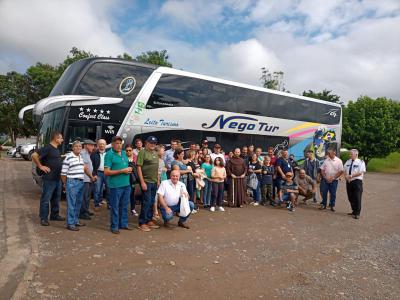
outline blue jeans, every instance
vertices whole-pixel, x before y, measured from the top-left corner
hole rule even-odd
[[[94,184],[95,189],[94,196],[94,203],[95,207],[98,207],[102,201],[103,199],[103,187],[105,184],[106,191],[106,195],[107,203],[109,203],[109,197],[110,191],[107,183],[107,179],[103,171],[98,171],[97,176],[97,180]]]
[[[209,206],[210,206],[211,202],[212,183],[210,180],[206,179],[204,179],[205,184],[203,194],[203,204]]]
[[[261,200],[261,193],[260,182],[258,181],[257,187],[256,189],[252,189],[253,194],[253,198],[256,203],[259,203]]]
[[[59,202],[61,198],[62,185],[60,180],[49,180],[43,179],[42,192],[40,203],[40,208],[39,215],[41,220],[48,220],[49,210],[49,202],[51,207],[51,217],[55,217],[55,216],[59,215]]]
[[[334,207],[335,206],[336,194],[338,184],[338,180],[334,180],[333,182],[329,183],[324,179],[321,180],[322,194],[322,200],[321,205],[327,206],[328,191],[330,194],[330,201],[329,205],[330,207]]]
[[[67,208],[67,225],[72,227],[79,223],[79,217],[80,209],[82,204],[83,196],[84,184],[83,180],[79,180],[75,179],[67,178],[66,186]]]
[[[153,207],[155,200],[157,188],[157,183],[154,183],[146,182],[147,188],[147,190],[142,192],[142,198],[141,209],[138,220],[139,226],[145,224],[149,223],[148,222],[152,221],[153,213]]]
[[[91,196],[91,194],[93,183],[88,182],[84,182],[83,200],[82,203],[80,211],[80,215],[88,215],[89,213],[89,208]]]
[[[166,213],[165,208],[161,207],[161,212],[164,222],[167,222],[173,219],[174,215],[174,213],[178,212],[179,214],[180,210],[180,202],[178,202],[178,204],[172,206],[168,206],[171,210],[172,212],[169,214]],[[179,217],[179,222],[182,223],[186,222],[190,215],[190,213],[188,216],[184,217]],[[189,202],[190,210],[191,212],[194,208],[194,203],[190,201]]]
[[[126,186],[124,187],[114,188],[110,188],[109,200],[110,202],[110,230],[117,230],[121,228],[125,228],[128,227],[128,208],[130,200],[131,186]]]

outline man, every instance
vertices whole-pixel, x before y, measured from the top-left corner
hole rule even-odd
[[[211,155],[212,151],[208,148],[208,141],[207,139],[203,139],[201,142],[201,146],[202,150],[204,148],[206,148],[209,155]]]
[[[293,179],[297,178],[298,172],[300,169],[300,168],[296,160],[295,159],[294,154],[290,154],[289,157],[289,162],[293,170],[293,177],[294,175]]]
[[[110,207],[110,231],[115,234],[120,234],[120,229],[127,230],[132,230],[128,226],[128,207],[130,200],[131,189],[130,182],[130,173],[132,172],[132,168],[128,166],[129,162],[126,153],[122,149],[122,138],[118,136],[114,136],[112,139],[112,149],[106,153],[104,161],[104,172],[108,179],[108,183],[110,191],[109,197]]]
[[[225,158],[224,154],[221,153],[221,146],[219,144],[215,144],[213,148],[214,150],[214,152],[210,155],[213,162],[214,162],[217,157],[220,157],[222,160],[225,166],[225,163],[226,165]]]
[[[327,203],[328,191],[330,195],[330,201],[329,205],[332,212],[336,211],[335,210],[336,190],[337,192],[338,180],[343,172],[343,165],[341,160],[336,155],[336,151],[331,148],[328,151],[328,156],[323,163],[321,167],[321,172],[322,180],[321,178],[322,192],[322,200],[320,209],[322,210],[326,209]]]
[[[93,184],[96,180],[98,176],[93,176],[93,165],[90,156],[93,153],[94,147],[97,144],[93,141],[89,139],[84,140],[84,148],[80,153],[86,168],[89,170],[90,176],[86,174],[84,176],[84,182],[83,199],[80,211],[80,215],[79,218],[86,220],[91,220],[91,215],[94,215],[89,210],[91,196],[93,188]]]
[[[281,189],[279,191],[279,197],[280,203],[285,202],[286,202],[286,207],[289,211],[294,212],[297,205],[297,201],[299,190],[298,192],[298,187],[294,181],[293,180],[293,173],[288,171],[285,175],[285,179],[283,181],[281,185]]]
[[[299,195],[304,196],[303,202],[304,200],[305,204],[307,200],[312,198],[315,199],[316,189],[316,181],[311,178],[310,176],[306,175],[306,171],[304,169],[300,169],[299,173],[300,174],[296,177],[295,182],[298,187],[299,193]]]
[[[358,149],[350,149],[350,159],[345,163],[344,170],[346,181],[346,189],[349,201],[351,205],[352,211],[349,215],[352,215],[354,219],[359,219],[360,215],[361,207],[361,203],[363,188],[363,176],[366,171],[365,163],[358,158]]]
[[[269,156],[271,160],[270,163],[271,165],[276,166],[277,157],[274,154],[274,148],[272,147],[268,147],[267,154],[267,156]]]
[[[171,164],[174,159],[174,154],[176,149],[177,149],[179,142],[179,140],[173,139],[170,143],[171,148],[169,150],[165,151],[165,159],[164,159],[166,167],[169,173],[171,169]]]
[[[245,202],[246,204],[246,187],[244,178],[247,172],[247,168],[245,162],[240,156],[240,148],[236,148],[234,151],[234,156],[227,162],[226,169],[227,174],[229,181],[228,198],[228,202],[229,206],[236,207],[242,207]]]
[[[50,220],[53,221],[65,221],[65,219],[59,215],[59,202],[61,197],[62,187],[60,175],[62,167],[62,161],[59,149],[58,148],[63,142],[63,138],[61,132],[53,132],[51,135],[51,140],[49,144],[32,154],[32,159],[38,169],[39,173],[43,174],[42,179],[42,193],[40,201],[40,213],[39,211],[40,222],[42,226],[49,226],[48,218],[49,216],[49,202],[51,207]]]
[[[157,191],[158,198],[161,208],[161,213],[166,227],[170,227],[169,221],[173,219],[174,213],[180,213],[180,199],[183,195],[189,197],[186,187],[180,180],[179,182],[180,174],[179,170],[172,170],[171,173],[171,179],[163,181],[160,185]],[[178,222],[178,226],[183,228],[190,229],[186,222],[190,214],[185,217],[180,217]],[[189,202],[190,211],[193,211],[194,207],[194,203],[190,201]]]
[[[158,174],[159,161],[158,154],[155,150],[157,142],[157,138],[153,136],[150,136],[146,139],[145,148],[139,152],[137,163],[137,169],[142,191],[142,202],[141,209],[138,221],[140,230],[147,232],[160,227],[152,221],[153,215],[153,207],[156,195],[157,185],[159,182],[159,172]]]
[[[79,227],[85,226],[85,224],[79,222],[79,215],[82,203],[84,186],[84,173],[91,177],[91,173],[84,163],[81,154],[82,146],[80,141],[74,141],[72,144],[72,152],[67,154],[63,162],[61,174],[61,179],[66,189],[67,205],[67,229],[73,231],[79,231]]]
[[[319,163],[315,158],[313,154],[313,151],[309,150],[306,153],[306,158],[303,165],[303,169],[305,170],[306,175],[310,177],[316,182],[317,182],[318,171],[319,167]],[[313,200],[314,203],[318,202],[317,201],[317,193],[315,193]]]
[[[136,163],[138,154],[143,148],[143,144],[142,139],[138,138],[136,138],[134,144],[135,142],[135,147],[136,147],[133,151],[133,162]]]
[[[257,147],[255,151],[258,160],[261,165],[263,164],[264,157],[262,155],[262,149],[261,147]]]
[[[99,211],[101,205],[107,203],[108,207],[109,197],[109,190],[106,177],[104,173],[104,163],[106,152],[106,141],[103,139],[99,139],[97,142],[97,150],[90,155],[93,167],[93,176],[96,176],[97,180],[94,184],[94,210]],[[103,202],[103,185],[106,189],[106,196],[107,202]]]
[[[293,169],[288,159],[288,151],[289,150],[285,149],[281,151],[281,155],[282,155],[276,162],[276,169],[277,173],[276,180],[276,185],[278,193],[279,193],[281,187],[282,181],[286,180],[286,176],[285,174],[289,172],[293,175]]]
[[[247,147],[248,151],[247,154],[249,158],[252,156],[254,152],[254,148],[255,148],[253,144],[252,144]]]

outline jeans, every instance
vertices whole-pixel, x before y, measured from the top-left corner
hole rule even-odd
[[[188,180],[187,183],[187,189],[189,196],[189,201],[190,201],[194,202],[195,196],[195,180]]]
[[[338,184],[338,180],[335,180],[330,183],[326,182],[325,178],[321,180],[322,192],[322,200],[321,205],[327,206],[328,191],[330,194],[330,201],[329,205],[330,207],[334,207],[335,206],[336,194]]]
[[[80,215],[88,215],[89,213],[89,208],[91,196],[92,188],[93,184],[89,182],[84,182],[83,199],[80,211]]]
[[[223,203],[224,193],[224,182],[213,182],[212,185],[212,199],[211,206],[215,206],[216,205],[220,207],[222,207]]]
[[[172,211],[171,214],[167,214],[164,208],[162,207],[161,207],[160,211],[161,210],[162,217],[165,223],[173,219],[174,213],[178,212],[179,214],[180,210],[180,202],[178,202],[178,204],[172,206],[168,206],[171,210]],[[186,222],[190,215],[190,213],[188,216],[184,217],[179,217],[179,222],[182,223]],[[191,212],[194,208],[194,203],[190,201],[189,202],[190,210]]]
[[[261,188],[262,198],[263,202],[266,203],[268,202],[271,203],[273,202],[272,193],[273,185],[271,184],[262,184]]]
[[[67,178],[66,186],[67,208],[67,225],[73,227],[79,223],[79,215],[82,203],[83,197],[84,184],[83,180],[74,179],[70,178]]]
[[[259,203],[261,200],[261,195],[260,182],[258,181],[257,187],[256,189],[252,189],[253,194],[253,198],[256,203]]]
[[[109,198],[110,190],[107,183],[107,179],[103,171],[98,171],[97,176],[97,180],[94,184],[95,189],[94,196],[94,203],[95,207],[98,207],[102,201],[103,199],[103,185],[105,185],[106,191],[106,195],[107,203],[109,203]]]
[[[130,207],[131,211],[135,210],[136,203],[135,192],[135,187],[134,184],[131,188],[130,199]]]
[[[131,188],[129,185],[124,187],[114,188],[110,188],[109,200],[110,202],[110,230],[117,230],[121,228],[128,228],[128,207],[130,199]]]
[[[157,183],[146,182],[147,188],[147,190],[142,192],[142,200],[141,209],[138,220],[139,226],[145,224],[146,224],[151,221],[152,221],[153,213],[153,205],[154,205],[157,188]]]
[[[54,217],[59,215],[59,202],[61,198],[62,185],[60,180],[49,180],[43,179],[42,193],[40,201],[40,208],[39,215],[41,220],[48,220],[49,210],[49,202],[51,207],[51,212],[50,217]]]
[[[206,206],[210,206],[211,202],[212,183],[210,180],[206,179],[204,179],[205,184],[204,188],[203,197],[203,204]]]

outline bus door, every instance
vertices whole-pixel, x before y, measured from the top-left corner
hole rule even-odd
[[[70,120],[67,128],[67,132],[64,133],[65,137],[65,141],[67,146],[66,152],[71,150],[71,146],[74,141],[78,139],[82,141],[86,139],[89,139],[93,141],[102,137],[102,126],[101,122],[91,121],[80,121]]]

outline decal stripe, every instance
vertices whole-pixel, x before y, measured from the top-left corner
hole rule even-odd
[[[304,135],[308,133],[314,132],[316,130],[313,128],[311,129],[310,129],[300,132],[295,133],[288,136],[290,138],[292,138]]]
[[[303,123],[303,124],[290,129],[285,132],[285,133],[289,133],[297,130],[303,129],[309,127],[313,127],[321,125],[319,124],[321,123],[308,122],[307,123]]]

